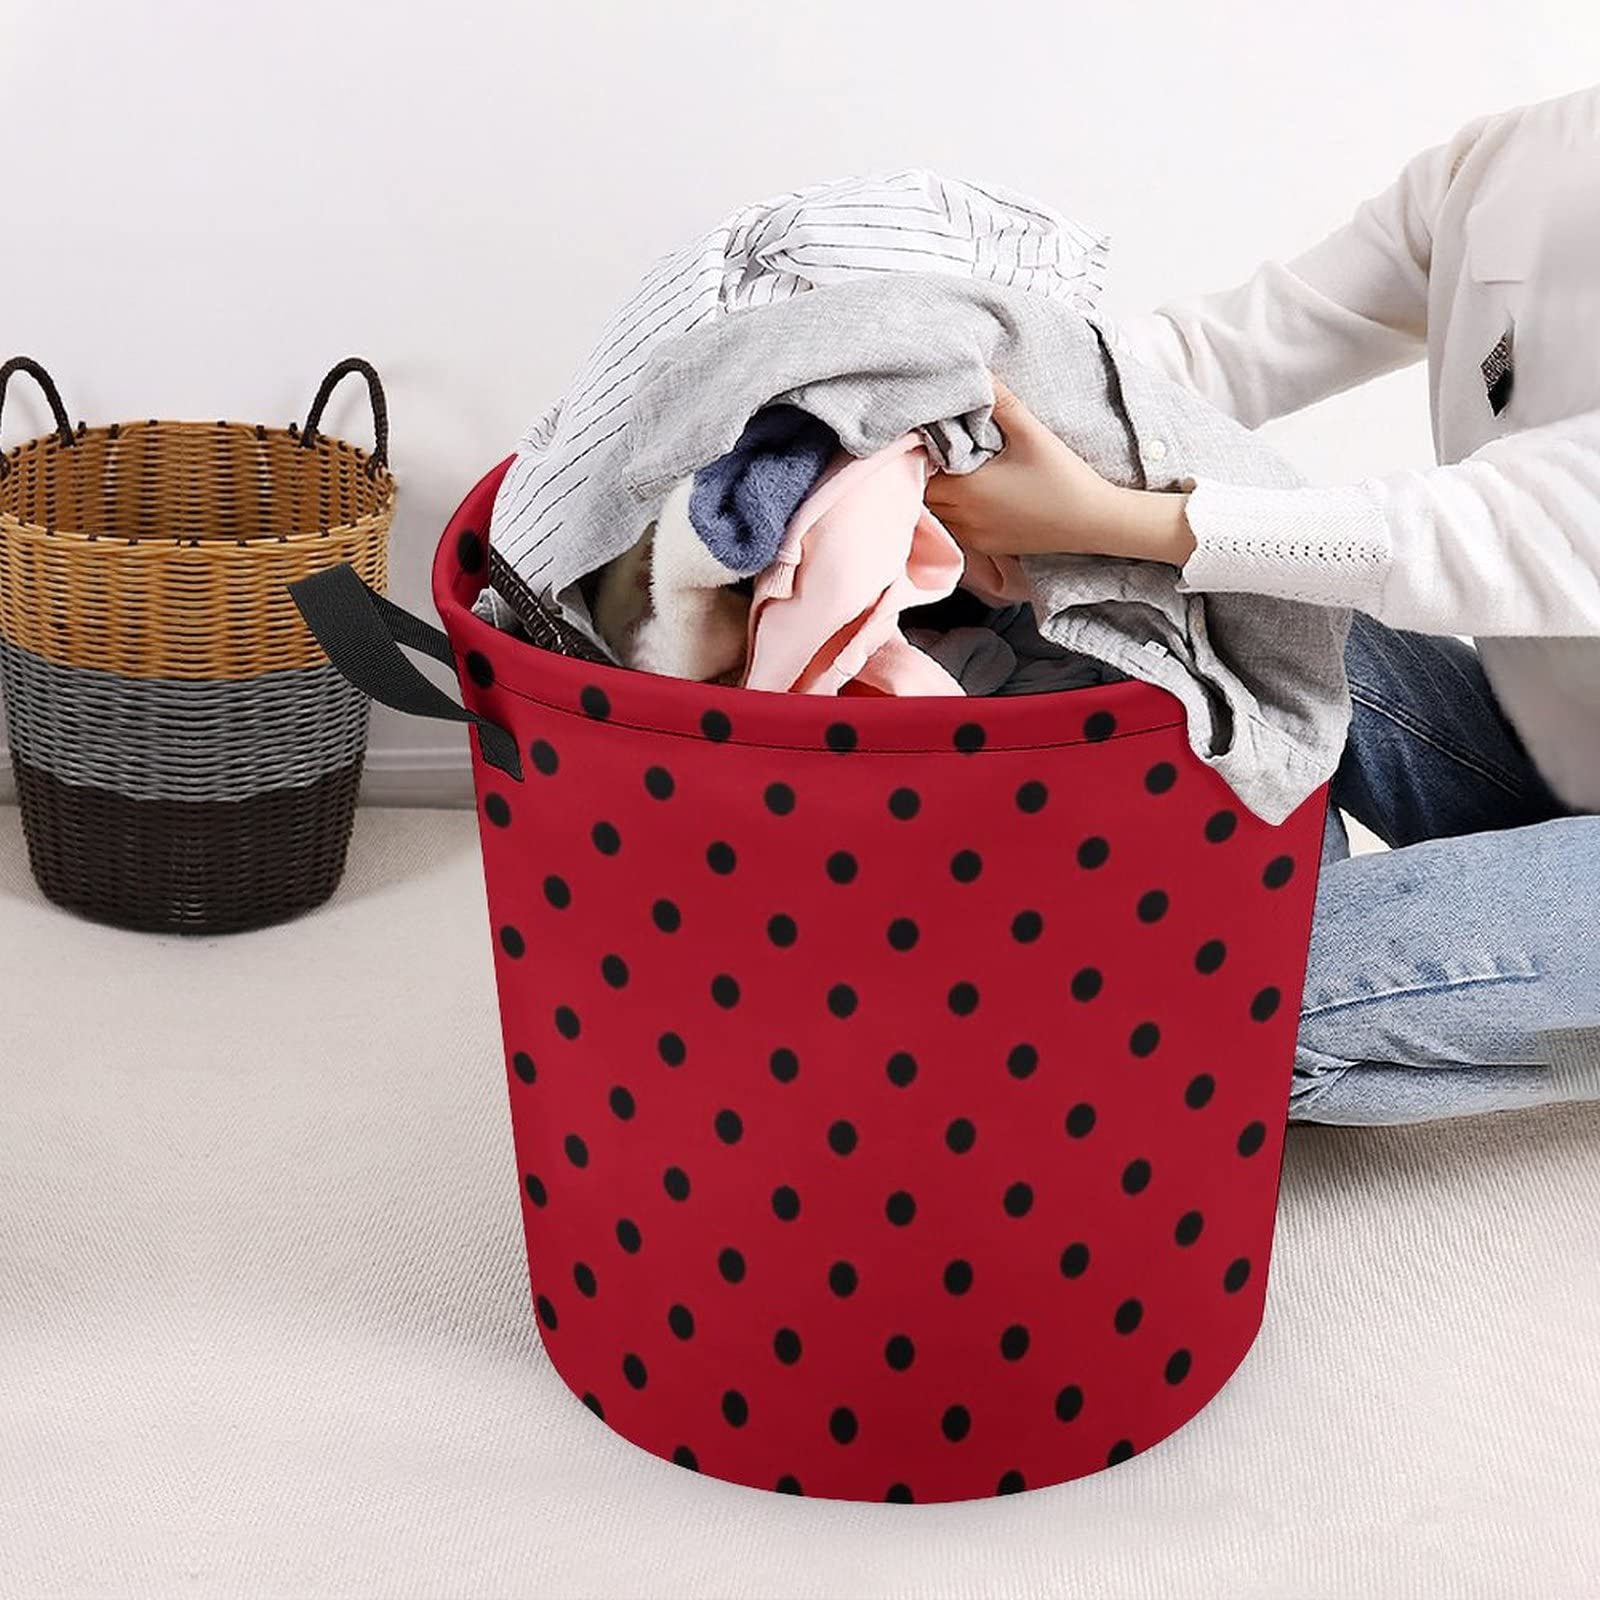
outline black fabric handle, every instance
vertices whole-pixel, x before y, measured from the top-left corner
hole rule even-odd
[[[373,591],[350,566],[343,563],[287,585],[305,622],[339,672],[353,685],[380,703],[407,714],[476,726],[484,761],[520,781],[523,774],[520,751],[512,735],[484,717],[460,705],[429,680],[400,652],[404,645],[453,668],[456,663],[445,634]]]
[[[0,366],[0,412],[2,412],[7,388],[14,372],[25,372],[34,379],[42,391],[53,414],[61,446],[66,449],[74,446],[74,440],[70,422],[54,381],[40,363],[26,356],[15,356]],[[0,454],[0,478],[4,478],[10,470],[9,462]]]
[[[307,416],[302,442],[305,449],[314,447],[325,407],[335,387],[346,377],[358,372],[367,381],[374,419],[375,445],[371,458],[371,466],[374,471],[387,468],[389,427],[386,397],[376,370],[370,363],[359,357],[350,357],[336,365],[324,379],[317,392]]]

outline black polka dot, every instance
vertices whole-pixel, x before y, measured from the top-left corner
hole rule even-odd
[[[841,1406],[837,1408],[831,1413],[828,1426],[830,1434],[837,1443],[844,1445],[851,1444],[858,1435],[859,1425],[855,1414],[850,1408]]]
[[[1024,1080],[1031,1076],[1037,1069],[1039,1062],[1039,1055],[1036,1047],[1028,1043],[1019,1043],[1010,1050],[1007,1057],[1007,1071],[1015,1079]]]
[[[1002,1203],[1006,1214],[1014,1218],[1019,1218],[1028,1214],[1033,1204],[1033,1190],[1029,1184],[1019,1181],[1006,1188]]]
[[[671,798],[675,791],[675,782],[671,774],[663,767],[653,765],[647,769],[644,775],[644,785],[649,795],[658,800],[665,800]]]
[[[554,1013],[554,1020],[557,1031],[567,1040],[574,1040],[580,1035],[581,1025],[579,1017],[572,1008],[565,1006],[558,1006]]]
[[[890,1338],[886,1344],[884,1353],[885,1361],[892,1370],[899,1371],[907,1370],[912,1364],[915,1358],[915,1349],[913,1341],[901,1333]]]
[[[1097,968],[1085,967],[1076,972],[1071,980],[1070,989],[1073,998],[1081,1002],[1087,1002],[1097,997],[1103,986],[1103,976]]]
[[[834,883],[844,885],[853,882],[858,873],[858,863],[853,854],[845,850],[838,850],[829,855],[826,862],[826,871],[828,876]]]
[[[531,1057],[525,1052],[517,1051],[512,1058],[512,1066],[515,1074],[523,1083],[532,1084],[536,1081],[537,1073],[536,1065]]]
[[[973,983],[962,981],[952,986],[947,995],[947,1002],[951,1011],[958,1016],[969,1016],[976,1010],[979,1003],[979,992]]]
[[[833,986],[828,990],[827,999],[828,1010],[836,1017],[847,1020],[858,1007],[858,997],[855,990],[849,985],[841,983]]]
[[[1090,1260],[1090,1252],[1087,1245],[1081,1242],[1076,1242],[1063,1249],[1059,1264],[1062,1275],[1070,1279],[1078,1278],[1087,1270]]]
[[[799,1062],[796,1053],[791,1049],[781,1047],[772,1051],[769,1061],[769,1069],[773,1078],[782,1083],[790,1083],[798,1076]]]
[[[1141,896],[1137,906],[1137,914],[1140,921],[1147,923],[1153,923],[1160,920],[1166,914],[1170,904],[1168,895],[1162,890],[1152,890]]]
[[[793,1187],[783,1185],[772,1192],[771,1205],[774,1213],[781,1221],[793,1221],[798,1217],[801,1206],[799,1195]]]
[[[714,976],[709,990],[714,1002],[723,1009],[731,1009],[739,1003],[741,991],[738,982],[733,976],[724,973]]]
[[[556,1309],[551,1301],[545,1296],[541,1294],[536,1297],[535,1306],[536,1312],[539,1322],[552,1331],[558,1328],[559,1320]]]
[[[852,725],[842,722],[835,722],[828,725],[825,731],[825,743],[830,750],[841,753],[853,751],[858,745],[858,734]]]
[[[916,791],[908,787],[901,787],[894,790],[888,798],[888,808],[893,818],[904,821],[916,818],[921,806],[921,799]]]
[[[1237,1142],[1238,1153],[1244,1157],[1252,1157],[1261,1150],[1266,1140],[1267,1132],[1265,1124],[1260,1121],[1252,1121],[1240,1133]]]
[[[746,1277],[747,1265],[743,1254],[737,1249],[730,1246],[720,1250],[718,1257],[718,1270],[723,1279],[730,1284],[738,1284]]]
[[[1130,1440],[1123,1439],[1113,1445],[1107,1455],[1107,1466],[1114,1467],[1131,1458],[1136,1453]]]
[[[714,841],[707,849],[705,858],[709,868],[720,875],[728,875],[734,871],[737,863],[736,853],[731,845],[724,841]]]
[[[559,758],[555,749],[546,740],[538,739],[533,741],[530,747],[530,755],[534,768],[543,775],[550,776],[555,774],[559,766]]]
[[[891,1083],[898,1088],[908,1087],[915,1080],[918,1070],[916,1059],[908,1053],[901,1051],[891,1056],[886,1065],[886,1073]]]
[[[961,1259],[956,1259],[947,1264],[943,1274],[943,1286],[950,1295],[959,1296],[966,1294],[972,1287],[975,1272],[969,1262]]]
[[[703,734],[706,738],[715,742],[724,742],[731,736],[732,730],[731,719],[719,709],[707,709],[700,718],[700,726]]]
[[[909,918],[902,917],[892,920],[887,930],[887,939],[892,949],[901,952],[909,951],[918,943],[919,931],[916,923]]]
[[[1086,1137],[1093,1129],[1096,1123],[1096,1113],[1094,1107],[1087,1103],[1078,1103],[1068,1112],[1065,1121],[1066,1132],[1075,1139]]]
[[[1097,742],[1110,738],[1116,729],[1116,720],[1113,714],[1107,711],[1101,710],[1089,714],[1084,720],[1083,731],[1085,739]]]
[[[1020,1471],[1013,1469],[1004,1473],[998,1481],[996,1493],[999,1497],[1023,1492],[1026,1487],[1025,1478]]]
[[[681,927],[682,917],[680,909],[673,901],[662,898],[654,902],[651,913],[654,924],[660,931],[668,933],[676,932]]]
[[[530,1201],[537,1207],[544,1207],[548,1202],[548,1192],[545,1184],[536,1174],[528,1173],[524,1179],[524,1189]]]
[[[1081,842],[1077,851],[1077,861],[1081,867],[1092,870],[1103,866],[1109,857],[1110,849],[1108,842],[1102,836],[1090,836]]]
[[[624,1121],[631,1120],[636,1112],[636,1103],[631,1092],[622,1086],[615,1086],[610,1092],[608,1099],[611,1110],[618,1119]]]
[[[1247,1283],[1251,1274],[1251,1265],[1248,1259],[1242,1257],[1233,1261],[1226,1270],[1223,1281],[1223,1288],[1230,1293],[1236,1293]]]
[[[1160,1044],[1160,1029],[1154,1022],[1144,1021],[1137,1025],[1130,1035],[1129,1044],[1130,1052],[1137,1057],[1144,1058],[1153,1054]]]
[[[1215,1090],[1215,1079],[1211,1074],[1203,1073],[1191,1079],[1185,1091],[1185,1103],[1193,1110],[1203,1109],[1212,1100]]]
[[[952,1442],[960,1442],[966,1438],[971,1429],[971,1416],[966,1407],[959,1405],[952,1405],[942,1414],[940,1426],[945,1438]]]
[[[1281,855],[1272,859],[1263,871],[1262,882],[1268,889],[1278,889],[1287,884],[1293,876],[1295,864],[1292,858],[1286,855]]]
[[[547,902],[554,908],[560,910],[565,909],[570,905],[572,897],[570,887],[561,877],[551,874],[544,879],[542,887]]]
[[[857,1148],[858,1138],[857,1131],[853,1124],[846,1120],[836,1120],[827,1130],[827,1141],[831,1150],[842,1156],[851,1154]]]
[[[1268,986],[1257,993],[1252,1000],[1250,1007],[1250,1015],[1256,1022],[1264,1022],[1270,1019],[1278,1010],[1282,997],[1279,989],[1274,986]]]
[[[1064,1423],[1069,1423],[1075,1420],[1082,1412],[1084,1401],[1083,1391],[1078,1385],[1067,1385],[1058,1392],[1055,1399],[1055,1414],[1058,1420]]]
[[[1227,841],[1236,830],[1238,818],[1236,813],[1230,809],[1223,809],[1211,815],[1205,824],[1204,835],[1208,842],[1219,843]]]
[[[743,1123],[736,1111],[727,1108],[718,1111],[714,1119],[714,1126],[717,1137],[724,1143],[731,1145],[737,1143],[743,1136]]]
[[[1225,943],[1217,938],[1207,941],[1198,948],[1194,960],[1194,965],[1199,972],[1206,975],[1214,973],[1219,970],[1226,958],[1227,952]]]
[[[611,709],[609,699],[605,692],[597,686],[587,685],[580,692],[580,705],[585,714],[594,719],[603,720],[609,717]]]
[[[1130,1195],[1140,1194],[1147,1188],[1151,1180],[1152,1168],[1148,1160],[1140,1158],[1129,1163],[1123,1171],[1121,1182],[1124,1192]]]
[[[593,1270],[585,1263],[579,1261],[574,1264],[573,1271],[574,1282],[579,1292],[587,1298],[593,1298],[597,1291],[597,1281]]]
[[[680,1168],[673,1166],[666,1169],[663,1175],[663,1186],[668,1196],[675,1201],[683,1201],[688,1198],[690,1191],[690,1181],[686,1173]]]
[[[1048,788],[1042,781],[1030,780],[1019,786],[1015,794],[1015,802],[1019,810],[1027,814],[1038,814],[1048,802]]]
[[[621,836],[616,827],[608,821],[603,820],[595,823],[591,833],[591,838],[595,848],[601,853],[608,856],[617,854],[621,847]]]
[[[520,958],[525,952],[526,946],[524,938],[518,929],[509,925],[501,928],[499,937],[502,948],[509,957]]]
[[[886,1490],[885,1499],[886,1503],[914,1503],[914,1497],[911,1488],[903,1483],[894,1483]]]
[[[731,1427],[743,1427],[749,1419],[749,1405],[744,1395],[740,1391],[731,1389],[722,1394],[721,1405],[723,1416]]]
[[[1204,1217],[1198,1210],[1191,1210],[1181,1215],[1174,1229],[1174,1239],[1177,1244],[1183,1247],[1188,1247],[1194,1244],[1200,1237],[1204,1227]]]
[[[1043,930],[1043,917],[1038,911],[1027,910],[1018,913],[1013,919],[1011,929],[1013,939],[1021,943],[1031,943],[1039,938]]]
[[[1022,1324],[1012,1324],[1003,1331],[1000,1341],[1000,1353],[1006,1361],[1016,1361],[1022,1359],[1027,1353],[1031,1342],[1028,1329]]]
[[[798,928],[794,918],[786,914],[779,913],[772,916],[767,923],[767,934],[771,943],[780,948],[788,948],[796,942],[798,935]]]
[[[802,1352],[802,1344],[798,1334],[790,1328],[781,1328],[774,1334],[773,1347],[776,1358],[785,1365],[793,1365],[799,1360]]]
[[[576,1134],[568,1134],[564,1141],[564,1151],[571,1164],[575,1167],[581,1169],[586,1167],[589,1159],[587,1147],[584,1140]]]
[[[980,724],[968,722],[960,725],[955,729],[952,741],[956,750],[964,754],[976,753],[983,747],[986,737],[985,731]]]
[[[962,849],[951,859],[950,871],[953,878],[959,883],[970,883],[976,880],[982,872],[982,858],[977,852],[969,849]]]
[[[854,1293],[859,1283],[858,1270],[848,1261],[838,1261],[831,1265],[828,1272],[828,1282],[830,1290],[837,1297],[846,1298]]]
[[[674,1068],[682,1065],[686,1057],[686,1044],[676,1032],[666,1032],[659,1037],[657,1043],[658,1054],[666,1065]]]
[[[628,1254],[637,1254],[642,1244],[641,1230],[631,1219],[623,1218],[617,1222],[615,1231],[619,1246]]]
[[[492,665],[486,656],[476,651],[469,651],[466,658],[466,667],[468,675],[474,684],[481,688],[491,687],[496,682]]]
[[[776,1492],[794,1496],[803,1496],[803,1490],[800,1482],[795,1476],[787,1474],[778,1479],[775,1488]]]
[[[908,1191],[897,1191],[889,1196],[885,1204],[885,1216],[892,1225],[899,1227],[907,1226],[914,1220],[916,1213],[916,1203],[914,1198]]]
[[[1143,1307],[1141,1302],[1134,1298],[1124,1300],[1118,1307],[1114,1317],[1114,1326],[1119,1334],[1128,1335],[1137,1330],[1143,1319]]]
[[[482,568],[484,560],[484,548],[480,536],[471,529],[462,531],[456,542],[456,556],[458,564],[463,571],[469,573],[476,573]]]
[[[775,815],[787,816],[794,810],[796,801],[795,792],[788,784],[780,782],[771,782],[764,791],[764,802],[768,810]]]
[[[698,1462],[695,1452],[686,1445],[680,1445],[674,1450],[672,1458],[673,1462],[683,1468],[693,1471],[698,1471]]]
[[[604,1421],[604,1411],[600,1401],[592,1392],[586,1392],[582,1397],[582,1403],[598,1418]]]
[[[681,1340],[690,1340],[695,1334],[695,1320],[689,1308],[681,1304],[674,1304],[668,1311],[667,1318],[669,1327],[674,1335]]]
[[[962,1117],[953,1120],[946,1129],[945,1141],[949,1149],[955,1154],[964,1154],[971,1150],[976,1140],[976,1128],[969,1119]]]
[[[509,826],[511,819],[511,809],[504,797],[497,793],[490,793],[484,799],[484,811],[487,818],[494,826],[503,828]]]
[[[1192,1355],[1189,1350],[1180,1348],[1171,1355],[1166,1364],[1164,1376],[1167,1383],[1175,1386],[1182,1383],[1189,1375],[1192,1368]]]
[[[625,987],[629,979],[629,970],[624,958],[614,953],[608,953],[601,961],[601,973],[604,980],[610,987],[619,989]]]

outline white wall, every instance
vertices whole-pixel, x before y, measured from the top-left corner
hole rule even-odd
[[[56,373],[76,419],[169,415],[286,421],[302,414],[322,370],[351,350],[373,357],[390,389],[400,499],[393,592],[419,604],[436,533],[464,491],[561,388],[603,316],[653,256],[746,199],[851,172],[921,163],[1031,191],[1115,235],[1108,304],[1116,311],[1236,280],[1264,255],[1292,253],[1337,223],[1411,153],[1481,111],[1559,93],[1600,75],[1600,11],[1556,0],[1357,0],[1312,6],[1288,0],[1147,1],[955,0],[575,0],[566,6],[359,0],[0,0],[0,92],[7,156],[0,219],[0,350],[33,353]],[[1423,375],[1415,370],[1277,427],[1281,440],[1318,479],[1428,459]],[[372,794],[459,792],[465,745],[447,729],[379,714],[374,730]],[[46,428],[43,408],[19,381],[5,415],[8,444]],[[329,413],[333,430],[368,437],[358,384]]]

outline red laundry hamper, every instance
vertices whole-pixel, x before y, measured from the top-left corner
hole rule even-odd
[[[296,585],[296,596],[333,659],[364,687],[403,708],[478,722],[474,767],[521,1198],[537,1319],[553,1366],[590,1411],[630,1441],[684,1467],[769,1491],[918,1503],[1011,1493],[1093,1473],[1151,1447],[1198,1413],[1248,1352],[1262,1319],[1293,1054],[1327,794],[1321,790],[1276,828],[1250,815],[1189,751],[1178,701],[1136,681],[1052,695],[980,700],[807,697],[686,683],[558,656],[498,631],[469,611],[486,578],[486,532],[502,465],[471,492],[440,543],[432,586],[449,638],[368,593],[347,568]],[[394,640],[459,662],[464,712],[400,658]]]

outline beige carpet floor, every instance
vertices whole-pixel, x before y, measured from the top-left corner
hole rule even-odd
[[[131,936],[77,922],[42,904],[26,872],[16,812],[0,810],[0,1597],[131,1597],[618,1597],[927,1597],[931,1600],[1374,1597],[1591,1600],[1600,1593],[1600,1111],[1587,1107],[1403,1132],[1296,1131],[1290,1142],[1266,1330],[1237,1379],[1189,1429],[1118,1470],[1078,1484],[969,1506],[818,1504],[738,1489],[664,1465],[614,1437],[565,1392],[540,1351],[529,1313],[473,819],[465,813],[363,813],[346,887],[321,915],[252,936],[198,942]]]

